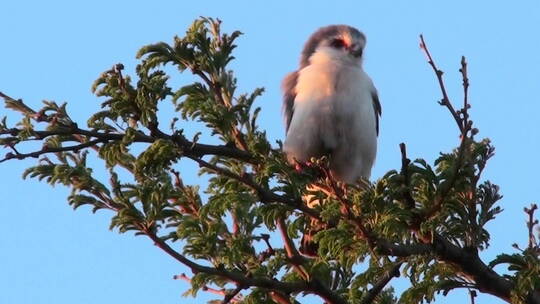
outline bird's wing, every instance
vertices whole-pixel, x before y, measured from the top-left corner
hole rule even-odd
[[[374,89],[373,91],[372,89],[371,95],[373,103],[374,110],[375,114],[376,128],[377,136],[379,133],[379,118],[381,117],[382,113],[382,108],[379,99],[377,91]]]
[[[284,79],[282,83],[282,88],[284,92],[283,105],[282,104],[283,113],[285,121],[285,128],[287,133],[291,122],[294,111],[294,101],[296,97],[296,86],[298,79],[298,70],[288,74]]]

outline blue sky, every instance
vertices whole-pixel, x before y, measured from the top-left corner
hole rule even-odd
[[[232,65],[239,80],[239,92],[265,86],[266,92],[257,102],[263,109],[260,124],[272,139],[282,139],[280,81],[286,73],[296,69],[301,48],[308,36],[320,26],[337,23],[350,24],[364,31],[368,38],[365,67],[379,89],[383,110],[378,156],[372,177],[376,179],[392,168],[399,168],[400,158],[398,144],[405,141],[411,158],[421,157],[433,162],[440,151],[448,151],[458,143],[457,131],[449,114],[436,103],[440,95],[435,79],[418,46],[418,34],[423,33],[438,64],[444,71],[450,95],[455,102],[461,101],[461,80],[458,71],[461,54],[469,60],[471,115],[482,137],[489,137],[497,148],[496,155],[488,166],[485,177],[501,186],[503,213],[489,227],[492,234],[492,245],[483,255],[487,260],[502,252],[512,252],[511,243],[526,243],[523,208],[540,198],[538,181],[540,140],[540,101],[537,93],[540,83],[540,2],[536,1],[453,1],[443,4],[433,1],[299,1],[292,4],[288,1],[257,2],[141,1],[18,1],[1,2],[0,91],[37,107],[43,99],[68,102],[71,116],[82,122],[99,107],[99,101],[90,93],[90,86],[99,74],[119,62],[125,63],[127,73],[133,73],[136,64],[135,53],[143,45],[159,41],[170,41],[175,34],[182,35],[189,24],[200,15],[222,18],[225,31],[240,30],[245,34],[238,40],[237,59]],[[212,297],[206,293],[197,299],[180,297],[188,287],[182,282],[172,280],[172,275],[188,271],[153,246],[149,240],[127,234],[121,235],[108,230],[109,213],[91,214],[86,208],[73,212],[66,202],[67,190],[61,187],[51,188],[46,184],[20,178],[24,169],[33,164],[32,160],[1,163],[0,204],[0,303],[133,303],[200,303]],[[465,294],[457,292],[437,303],[466,301]],[[491,297],[482,295],[476,303],[502,303]],[[0,107],[0,117],[8,112]]]

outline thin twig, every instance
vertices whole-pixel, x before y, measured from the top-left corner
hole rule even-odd
[[[530,208],[524,208],[524,212],[526,213],[528,217],[527,221],[528,235],[528,249],[532,249],[538,246],[536,238],[534,234],[534,228],[539,222],[538,220],[534,218],[535,211],[539,208],[536,204],[532,204]]]
[[[459,128],[461,133],[464,134],[464,127],[460,118],[458,114],[451,103],[449,97],[447,93],[443,79],[443,74],[444,72],[437,67],[432,57],[424,40],[423,35],[420,35],[420,47],[424,52],[428,58],[428,62],[432,68],[436,75],[443,97],[440,104],[447,107]]]
[[[469,293],[471,302],[471,304],[475,304],[475,299],[477,295],[476,291],[471,289],[469,289]]]
[[[461,66],[460,70],[459,70],[462,75],[462,84],[464,97],[463,98],[463,103],[462,114],[464,122],[467,122],[469,119],[468,110],[470,106],[468,102],[468,96],[469,82],[467,64],[466,60],[464,56],[462,56],[461,61]]]
[[[239,285],[233,291],[225,293],[225,296],[221,304],[235,303],[238,301],[241,301],[242,297],[239,293],[244,289],[243,287]]]
[[[205,291],[216,295],[223,296],[229,301],[225,302],[226,303],[236,303],[242,300],[242,295],[237,294],[241,291],[239,291],[233,296],[231,297],[227,295],[231,295],[224,291],[226,290],[213,288],[206,285],[204,285],[201,289]],[[177,280],[179,279],[187,282],[191,285],[191,280],[188,276],[183,273],[182,274],[173,276],[173,279]]]
[[[0,159],[0,163],[12,159],[19,159],[19,160],[31,157],[36,158],[44,154],[52,153],[65,152],[70,151],[77,152],[85,148],[93,146],[99,143],[105,142],[101,139],[97,139],[78,145],[63,147],[53,148],[55,147],[48,147],[39,151],[32,152],[28,153],[7,153],[3,159]]]
[[[404,194],[405,198],[405,202],[408,209],[414,209],[416,204],[414,199],[412,196],[411,191],[410,178],[408,168],[411,161],[407,157],[406,147],[405,143],[400,143],[401,158],[402,160],[401,175],[403,176],[404,180],[404,184],[406,188],[406,190]]]
[[[268,234],[261,234],[261,237],[267,246],[267,249],[261,252],[258,257],[258,261],[261,263],[263,262],[271,256],[275,254],[275,251],[269,241],[270,235]]]
[[[433,232],[430,236],[419,235],[419,239],[427,245],[432,246],[432,249],[441,261],[457,266],[460,270],[461,275],[475,282],[477,288],[483,292],[494,295],[509,302],[511,292],[514,287],[513,283],[499,275],[485,264],[480,258],[477,251],[466,250],[453,244],[438,234]],[[457,176],[460,171],[465,165],[465,156],[472,141],[472,137],[478,131],[472,128],[472,121],[469,120],[468,110],[470,106],[468,102],[468,94],[469,82],[467,74],[467,65],[464,57],[461,61],[461,70],[463,81],[464,96],[463,103],[463,108],[458,111],[455,110],[448,96],[443,79],[443,73],[436,65],[429,51],[422,35],[420,35],[420,46],[426,55],[429,63],[436,75],[443,98],[439,103],[448,109],[455,121],[460,131],[461,141],[451,177],[445,182],[445,186],[437,195],[434,206],[424,213],[422,217],[425,219],[430,217],[436,215],[442,206],[447,195],[454,186],[457,180]],[[535,297],[527,303],[540,303],[540,298]]]
[[[399,262],[390,269],[391,270],[386,271],[373,286],[362,299],[361,304],[371,304],[376,298],[388,283],[395,277],[399,277],[400,272],[398,271],[403,263]]]
[[[322,298],[330,304],[346,304],[346,301],[339,295],[329,289],[325,286],[316,278],[309,281],[299,282],[282,282],[270,278],[258,277],[249,277],[240,272],[226,270],[222,268],[215,268],[201,265],[192,261],[170,247],[167,243],[148,228],[142,227],[143,233],[149,237],[154,243],[157,246],[172,257],[184,265],[190,268],[193,273],[197,273],[201,272],[221,277],[235,283],[239,286],[243,286],[248,287],[253,286],[281,292],[286,294],[303,292],[316,295]]]
[[[135,134],[133,142],[146,143],[152,143],[158,139],[163,139],[170,140],[179,146],[185,156],[201,157],[207,155],[214,155],[232,158],[254,164],[258,162],[255,157],[248,152],[224,145],[211,145],[191,142],[183,136],[178,134],[172,135],[168,135],[163,133],[158,137],[149,136],[141,132]],[[70,128],[61,128],[49,131],[32,131],[32,139],[44,139],[51,136],[60,135],[81,135],[106,141],[118,141],[123,139],[126,134],[120,133],[109,133],[87,130],[76,127]],[[7,135],[16,136],[24,130],[14,128],[4,130],[0,130],[0,135]]]
[[[424,40],[424,35],[420,35],[420,47],[424,52],[428,58],[428,62],[431,67],[437,76],[437,79],[439,83],[439,86],[443,95],[443,99],[441,100],[440,104],[447,107],[455,121],[459,128],[459,130],[463,132],[463,127],[459,116],[454,108],[451,103],[447,93],[446,92],[446,88],[444,85],[443,76],[444,72],[440,70],[435,64],[431,55]]]
[[[229,109],[233,108],[231,102],[223,97],[222,89],[220,84],[206,76],[203,72],[191,65],[190,66],[192,73],[200,77],[207,85],[213,92],[215,99],[224,106]],[[243,135],[241,131],[236,126],[232,126],[232,130],[234,139],[237,146],[242,150],[247,151],[248,147],[246,143]]]
[[[277,221],[277,226],[279,230],[284,243],[286,253],[294,268],[298,273],[301,277],[308,281],[310,275],[306,271],[302,265],[306,263],[306,261],[304,257],[300,255],[293,242],[289,236],[287,230],[285,222],[283,218],[279,218]]]
[[[437,78],[443,98],[440,104],[447,108],[456,122],[459,128],[461,140],[457,153],[457,158],[452,171],[453,172],[449,179],[446,183],[444,188],[438,194],[432,207],[426,211],[423,217],[425,219],[431,218],[437,214],[442,207],[446,197],[455,184],[460,170],[463,168],[465,155],[470,144],[469,136],[468,132],[472,130],[472,121],[469,120],[468,110],[470,106],[468,103],[468,92],[469,82],[467,74],[467,66],[465,58],[462,56],[460,71],[462,75],[464,91],[464,97],[463,108],[458,111],[456,111],[448,96],[443,78],[443,71],[438,68],[425,42],[423,35],[420,35],[420,46],[427,57],[429,65],[431,66]]]

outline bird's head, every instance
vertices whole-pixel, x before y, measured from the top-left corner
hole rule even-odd
[[[319,54],[349,63],[353,64],[356,63],[360,65],[366,41],[365,35],[357,29],[347,25],[330,25],[319,29],[314,33],[310,37],[306,43],[302,52],[301,60],[300,64],[301,68],[309,65],[313,55]]]

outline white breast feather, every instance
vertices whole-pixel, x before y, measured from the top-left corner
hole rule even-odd
[[[284,150],[289,158],[304,162],[321,153],[320,149],[324,146],[331,149],[330,166],[338,178],[347,183],[353,183],[360,177],[369,178],[375,158],[377,141],[375,112],[373,107],[372,94],[375,90],[370,78],[362,69],[360,65],[341,64],[335,60],[335,56],[319,52],[312,56],[311,64],[300,71],[296,88],[296,96],[294,106],[294,112],[284,145]]]

